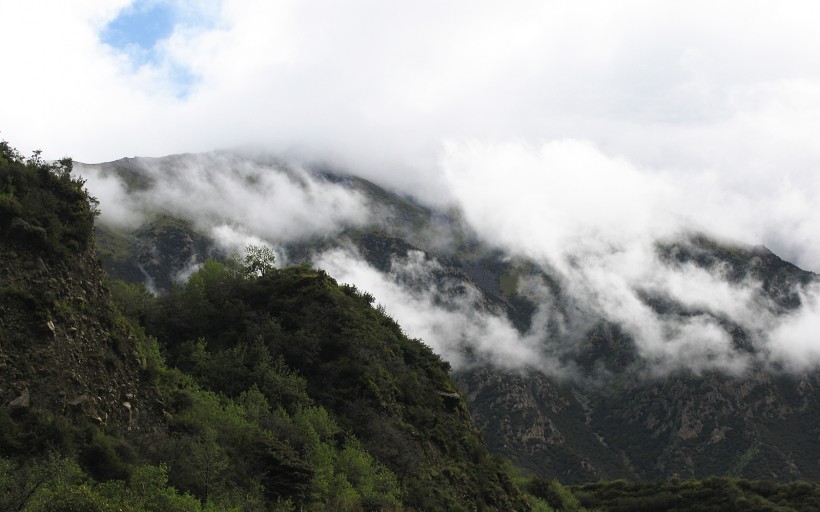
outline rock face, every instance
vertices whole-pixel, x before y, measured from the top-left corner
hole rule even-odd
[[[151,424],[157,400],[142,380],[140,365],[127,329],[111,307],[109,292],[103,284],[104,274],[92,246],[71,258],[53,257],[26,237],[8,230],[0,235],[0,374],[2,378],[0,401],[12,408],[38,408],[69,416],[82,415],[109,427],[125,429],[141,429]],[[133,406],[128,410],[120,404],[128,400]]]
[[[714,475],[733,475],[753,479],[788,481],[799,479],[813,480],[820,477],[816,440],[820,435],[820,428],[814,419],[820,412],[817,375],[774,376],[763,370],[754,370],[739,378],[717,374],[698,376],[684,375],[595,389],[581,387],[576,383],[554,381],[539,373],[514,375],[485,368],[462,373],[457,379],[465,392],[477,425],[485,431],[485,439],[490,449],[510,457],[515,463],[545,477],[577,482],[624,478],[642,480],[661,480],[672,477],[702,478]]]
[[[157,291],[167,290],[173,283],[185,280],[190,273],[208,259],[225,257],[211,240],[196,231],[189,222],[164,215],[161,215],[130,233],[116,232],[97,225],[96,231],[106,272],[113,277],[130,282],[146,282],[149,287]]]

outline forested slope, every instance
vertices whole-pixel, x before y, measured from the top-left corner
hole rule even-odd
[[[450,379],[449,366],[420,341],[407,338],[396,323],[372,305],[372,297],[349,286],[340,286],[324,272],[303,266],[275,270],[270,252],[252,247],[243,261],[208,262],[186,282],[158,298],[140,286],[106,281],[94,253],[93,227],[95,203],[72,172],[70,159],[52,165],[37,158],[24,158],[3,142],[0,158],[0,250],[3,264],[0,288],[0,361],[3,365],[3,402],[0,413],[0,509],[9,510],[529,510],[529,503],[511,480],[500,460],[489,455]]]

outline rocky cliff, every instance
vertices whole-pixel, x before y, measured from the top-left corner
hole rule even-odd
[[[155,420],[156,398],[141,375],[142,370],[129,329],[120,322],[110,303],[110,294],[103,284],[103,272],[92,251],[88,250],[71,261],[53,259],[14,241],[7,235],[0,246],[0,332],[2,336],[0,347],[0,370],[3,376],[3,401],[13,408],[41,408],[69,415],[83,415],[102,425],[125,429],[146,428]]]
[[[0,366],[2,402],[15,410],[45,410],[73,417],[83,417],[103,426],[123,430],[150,428],[157,420],[158,398],[144,378],[131,332],[112,307],[101,264],[96,257],[91,229],[94,213],[80,181],[71,176],[70,162],[63,162],[58,166],[35,160],[26,163],[5,145],[0,160],[3,165],[0,217]]]

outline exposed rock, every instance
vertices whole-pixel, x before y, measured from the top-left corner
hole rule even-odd
[[[28,388],[25,388],[19,397],[13,400],[9,404],[10,409],[15,409],[28,408],[30,405],[30,393]]]
[[[9,227],[12,231],[27,231],[32,228],[30,224],[22,218],[18,217],[14,217],[10,222]]]
[[[10,233],[18,238],[36,241],[45,241],[47,238],[47,233],[45,229],[38,226],[34,226],[23,219],[19,217],[14,217],[9,224]]]
[[[88,400],[88,396],[84,394],[68,401],[67,404],[73,407],[79,406]]]
[[[102,419],[111,428],[145,429],[154,424],[152,404],[156,394],[154,388],[146,385],[138,360],[120,355],[120,347],[131,347],[125,352],[130,354],[135,348],[133,336],[126,326],[114,322],[111,313],[110,294],[104,283],[104,274],[92,245],[77,254],[56,256],[41,246],[0,239],[0,260],[4,269],[0,276],[0,286],[29,292],[0,296],[0,328],[13,336],[0,343],[0,360],[14,371],[3,371],[4,387],[21,389],[26,388],[30,394],[37,397],[37,407],[60,413],[78,413]],[[128,402],[143,411],[137,424],[130,412],[120,404],[127,391],[133,395]],[[90,405],[88,391],[98,387],[105,390],[96,403]],[[35,229],[28,223],[21,218],[14,223],[18,230]],[[21,397],[13,402],[19,406],[28,402]]]

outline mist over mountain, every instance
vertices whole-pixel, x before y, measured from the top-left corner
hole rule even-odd
[[[0,411],[0,509],[9,511],[112,510],[135,512],[241,510],[530,510],[536,499],[522,492],[506,462],[490,454],[449,374],[450,365],[417,340],[408,338],[397,323],[373,304],[373,296],[305,264],[274,269],[275,255],[264,246],[254,246],[242,257],[221,262],[212,260],[175,278],[186,281],[156,296],[141,282],[133,284],[106,276],[96,252],[95,227],[97,205],[67,159],[54,163],[23,157],[4,141],[0,143],[0,360],[3,371]],[[162,243],[143,253],[138,246],[118,246],[117,233],[100,233],[110,259],[117,248],[126,261],[117,271],[146,256],[174,266],[179,254],[159,255],[174,244],[200,249],[209,245],[184,221],[163,215],[137,232]]]
[[[517,179],[514,167],[508,179],[498,180],[492,172],[474,179],[451,177],[463,198],[446,210],[424,205],[408,197],[389,193],[360,178],[257,155],[214,153],[153,159],[134,159],[78,168],[104,206],[101,224],[116,231],[132,231],[161,213],[182,219],[224,254],[239,251],[250,242],[271,246],[283,262],[307,260],[370,292],[407,330],[458,366],[477,356],[507,368],[533,368],[555,375],[572,376],[579,349],[589,329],[601,320],[618,325],[632,340],[649,373],[718,370],[735,376],[756,365],[789,372],[814,368],[818,361],[811,334],[817,316],[815,276],[788,265],[773,278],[769,251],[698,231],[698,226],[678,216],[657,214],[646,193],[627,194],[634,184],[652,188],[652,182],[625,163],[599,172],[590,170],[609,163],[601,156],[585,168],[592,174],[565,182],[542,180],[543,194],[524,194],[525,179]],[[407,246],[400,252],[370,255],[362,234],[371,233],[401,239]],[[524,298],[531,306],[523,322],[508,305],[511,296]],[[532,165],[517,148],[508,148],[518,166]],[[200,265],[209,254],[189,255],[186,265]],[[747,255],[742,267],[728,258],[734,253]],[[554,158],[548,146],[539,158]],[[173,274],[184,277],[185,268],[175,268]],[[596,183],[598,176],[610,176],[609,182]],[[569,143],[571,152],[585,149]],[[474,164],[493,167],[493,161]]]
[[[283,265],[306,261],[367,292],[409,335],[420,339],[451,364],[476,422],[485,431],[488,447],[540,476],[578,482],[610,478],[651,480],[665,476],[703,477],[728,474],[785,481],[819,475],[813,450],[804,448],[814,429],[811,419],[820,406],[818,363],[813,327],[817,317],[817,278],[762,247],[726,239],[704,231],[679,216],[639,214],[644,206],[594,189],[586,200],[580,188],[567,196],[545,189],[544,202],[505,195],[505,180],[484,183],[498,194],[471,195],[443,210],[351,175],[258,155],[215,153],[152,159],[132,159],[79,167],[104,206],[108,189],[123,208],[102,216],[98,232],[109,271],[131,267],[130,279],[161,283],[158,292],[182,280],[208,258],[225,258],[248,242],[269,246]],[[611,205],[612,219],[584,209],[603,202]],[[297,222],[314,209],[327,222]],[[553,188],[581,186],[557,182]],[[639,173],[628,165],[618,172]],[[320,205],[325,195],[334,208]],[[129,210],[141,216],[132,223]]]

